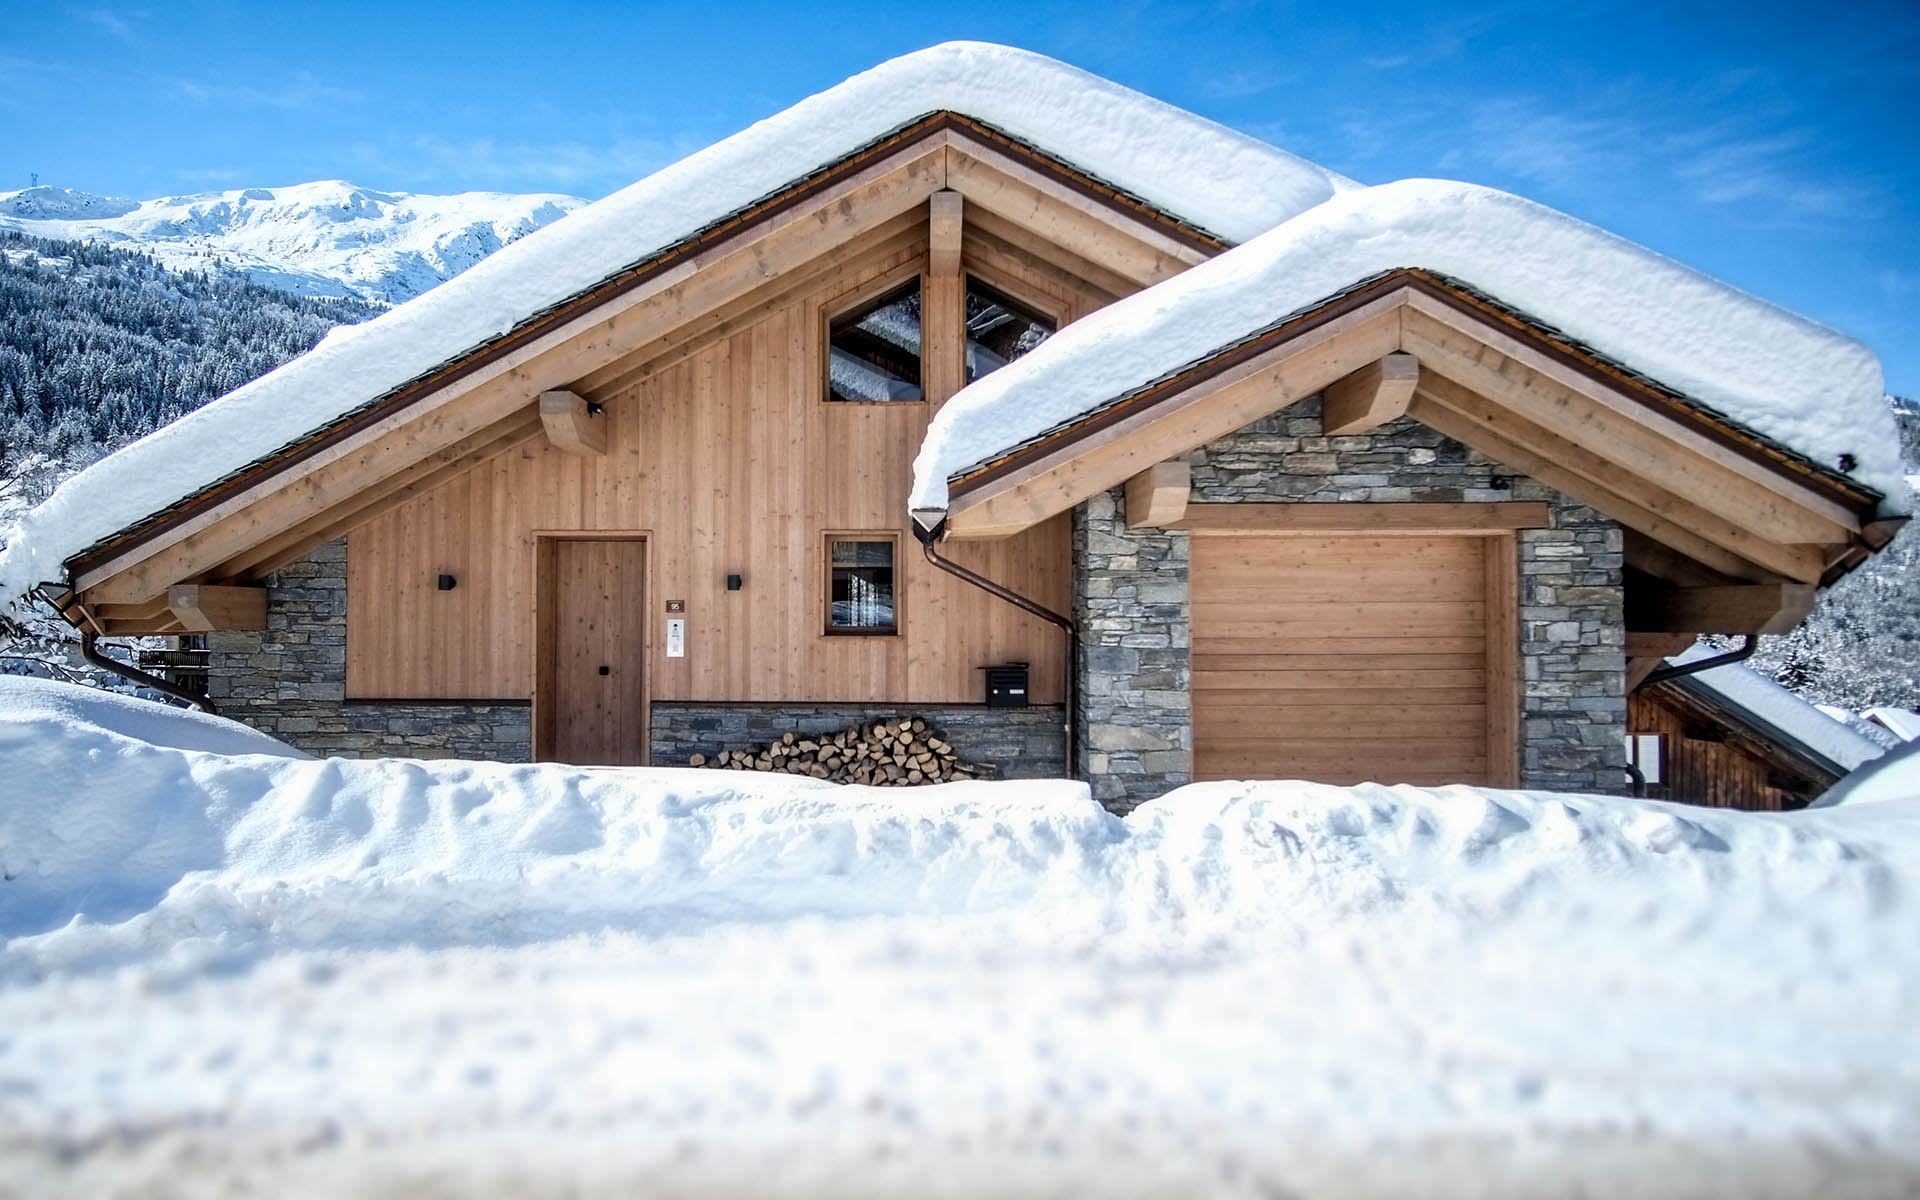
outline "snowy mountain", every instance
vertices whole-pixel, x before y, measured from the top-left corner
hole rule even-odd
[[[587,203],[565,195],[471,192],[442,196],[377,191],[340,181],[323,181],[278,188],[257,188],[137,201],[48,186],[0,194],[0,229],[60,240],[99,241],[147,253],[175,270],[231,270],[278,289],[307,296],[352,296],[395,304],[430,289],[507,244]]]

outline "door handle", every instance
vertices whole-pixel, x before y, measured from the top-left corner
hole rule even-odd
[[[601,665],[598,669],[598,674],[601,676],[607,676],[611,673],[609,665]]]

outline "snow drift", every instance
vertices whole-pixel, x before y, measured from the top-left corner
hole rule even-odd
[[[1411,180],[1344,192],[1214,259],[1075,322],[1020,359],[960,390],[933,418],[918,455],[910,506],[917,512],[945,511],[949,478],[1381,272],[1421,267],[1454,277],[1832,469],[1848,454],[1859,463],[1852,476],[1886,494],[1888,511],[1906,512],[1910,503],[1879,361],[1853,340],[1575,218],[1509,194],[1467,183]]]
[[[959,785],[900,794],[709,772],[333,760],[208,752],[202,723],[129,725],[123,708],[56,685],[6,683],[0,773],[12,786],[0,816],[0,1171],[33,1193],[324,1194],[1001,1194],[1897,1195],[1920,1182],[1920,1070],[1909,1028],[1920,980],[1913,938],[1920,805],[1887,803],[1767,817],[1609,799],[1475,790],[1222,783],[1183,788],[1117,820],[1070,784]]]

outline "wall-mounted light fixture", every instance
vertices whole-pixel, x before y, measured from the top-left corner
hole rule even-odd
[[[743,577],[739,574],[728,574],[726,577],[726,587],[728,591],[738,591],[742,589],[743,585]]]
[[[454,590],[456,583],[455,575],[442,573],[438,575],[437,582],[437,588],[441,591],[449,591]]]

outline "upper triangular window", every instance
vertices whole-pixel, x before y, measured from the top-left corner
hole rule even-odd
[[[829,400],[843,402],[916,402],[921,400],[921,292],[919,279],[831,322],[829,338]]]

